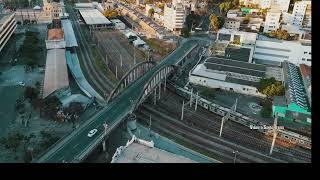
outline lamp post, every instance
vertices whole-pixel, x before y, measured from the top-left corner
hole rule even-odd
[[[235,165],[236,161],[237,153],[239,153],[238,150],[234,151],[233,149],[234,158],[233,162]]]

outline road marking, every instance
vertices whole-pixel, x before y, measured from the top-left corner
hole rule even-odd
[[[73,146],[74,150],[79,144],[77,144]]]

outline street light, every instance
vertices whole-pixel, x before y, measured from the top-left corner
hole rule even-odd
[[[239,154],[239,151],[238,150],[234,151],[233,149],[234,159],[233,163],[235,164],[236,162],[236,158],[238,152]]]

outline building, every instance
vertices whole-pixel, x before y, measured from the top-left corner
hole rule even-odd
[[[186,16],[186,11],[185,13],[184,7],[182,3],[177,3],[176,5],[172,4],[166,4],[164,7],[164,26],[171,31],[179,31],[183,28]]]
[[[241,45],[254,45],[256,42],[257,37],[257,33],[248,32],[232,30],[233,29],[227,29],[223,28],[219,30],[217,34],[217,40],[220,41],[226,41],[230,42],[239,41]]]
[[[146,10],[145,13],[146,16],[151,16],[149,14],[149,10],[152,9],[154,9],[154,13],[160,13],[163,11],[161,9],[157,7],[153,4],[146,4],[145,9]]]
[[[240,24],[240,20],[235,19],[231,18],[226,18],[224,26],[226,29],[230,29],[239,30],[240,26],[241,22]]]
[[[279,28],[280,24],[281,11],[277,9],[270,9],[272,10],[268,10],[265,21],[264,28],[263,32],[266,33],[268,33],[274,30],[277,30]]]
[[[243,94],[264,97],[266,96],[260,93],[259,93],[257,89],[260,79],[265,78],[267,69],[264,65],[260,65],[244,62],[227,59],[223,58],[213,57],[209,57],[203,63],[196,66],[191,72],[189,76],[189,83],[195,84],[211,88],[217,88],[221,89],[235,92]]]
[[[86,24],[87,25],[89,26],[90,31],[94,29],[102,29],[111,28],[112,26],[111,20],[110,22],[99,10],[95,9],[79,9],[79,12],[82,18]]]
[[[311,1],[309,0],[305,0],[303,1],[299,1],[295,2],[295,4],[293,10],[292,17],[293,15],[293,20],[292,24],[295,25],[302,27],[306,27],[311,28]]]
[[[71,49],[72,50],[74,48],[78,47],[77,39],[76,39],[74,31],[70,20],[66,19],[62,19],[64,20],[61,20],[63,32],[64,33],[64,37],[66,44],[66,48],[67,50]]]
[[[277,113],[279,119],[288,121],[301,123],[309,125],[311,124],[311,108],[310,108],[305,90],[299,69],[297,66],[287,61],[286,60],[283,64],[284,77],[285,89],[285,96],[281,97],[274,97],[272,109],[274,117]]]
[[[0,53],[12,35],[15,30],[17,25],[16,26],[15,14],[13,13],[9,14],[0,14]]]
[[[225,49],[225,58],[226,58],[238,61],[247,62],[252,63],[253,53],[254,47],[250,46],[244,46],[229,44]]]
[[[258,64],[267,64],[272,65],[281,66],[281,62],[284,62],[285,60],[297,65],[301,64],[305,64],[311,66],[311,45],[310,43],[306,43],[302,41],[286,41],[268,38],[264,39],[259,38],[256,42],[253,57],[254,62]]]
[[[312,103],[311,92],[311,66],[308,66],[304,64],[300,64],[299,66],[301,75],[302,75],[302,79],[304,84],[304,86],[306,93],[306,94],[308,98],[310,108]]]
[[[283,13],[289,12],[288,11],[290,3],[290,0],[273,0],[271,3],[271,4],[270,8],[274,8],[271,6],[278,6],[278,7],[281,11]]]
[[[112,163],[196,163],[196,162],[188,158],[168,152],[169,151],[162,150],[155,147],[153,141],[151,141],[151,142],[136,138],[133,134],[133,136],[131,140],[127,142],[125,146],[120,146],[116,151],[112,158],[111,164]]]
[[[60,2],[56,2],[52,1],[51,3],[50,1],[51,7],[51,11],[53,20],[54,19],[58,19],[60,18],[60,14],[62,14],[62,6]]]
[[[114,28],[119,30],[123,30],[127,27],[126,26],[123,22],[118,19],[114,19],[110,21],[114,24]]]

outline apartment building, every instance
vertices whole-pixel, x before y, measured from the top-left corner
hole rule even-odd
[[[295,2],[295,4],[293,10],[292,17],[293,15],[293,25],[296,25],[302,27],[306,27],[310,28],[311,26],[311,2],[310,0],[306,0],[304,1],[299,1]]]
[[[242,4],[246,6],[252,5],[256,5],[260,8],[262,9],[266,9],[271,8],[272,10],[272,6],[279,6],[279,9],[283,12],[287,12],[290,4],[290,0],[239,0],[240,4]]]
[[[0,14],[0,51],[1,51],[8,41],[15,30],[16,29],[16,25],[15,14],[13,13],[11,14]]]
[[[266,33],[268,33],[274,30],[277,30],[279,28],[280,24],[281,11],[278,9],[271,9],[269,10],[268,10],[265,21],[264,28],[263,32]]]
[[[172,31],[180,31],[183,27],[185,21],[186,15],[186,11],[185,13],[184,7],[182,3],[178,3],[174,4],[166,4],[164,7],[164,27]]]

